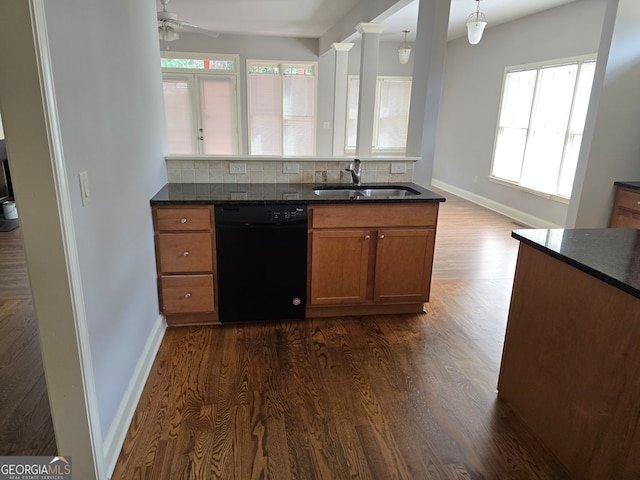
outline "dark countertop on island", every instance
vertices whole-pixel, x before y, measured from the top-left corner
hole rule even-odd
[[[615,181],[613,185],[618,186],[625,188],[636,190],[640,190],[640,181],[635,182],[623,181]]]
[[[351,204],[399,202],[403,203],[430,202],[444,202],[445,198],[414,183],[372,184],[366,185],[402,186],[416,190],[421,194],[398,197],[365,197],[359,196],[355,198],[327,195],[318,196],[314,194],[314,187],[319,184],[287,184],[277,183],[241,184],[219,183],[167,183],[151,200],[151,205],[226,204],[244,204],[248,205],[271,204],[308,204],[347,203]],[[349,188],[349,184],[340,185]]]
[[[599,229],[521,229],[512,231],[512,237],[530,246],[548,254],[640,299],[640,230],[624,228],[601,228]]]

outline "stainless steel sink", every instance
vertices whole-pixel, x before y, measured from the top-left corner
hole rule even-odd
[[[314,187],[314,194],[319,196],[338,199],[376,198],[381,199],[385,198],[390,199],[396,199],[420,195],[421,193],[413,188],[401,185],[362,185],[358,186],[350,185],[319,185]]]

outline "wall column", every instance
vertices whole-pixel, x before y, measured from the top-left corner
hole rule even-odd
[[[447,33],[451,0],[434,0],[428,2],[424,1],[420,2],[419,8],[414,57],[414,66],[406,152],[406,156],[418,156],[422,159],[416,163],[414,173],[414,181],[423,186],[430,187],[432,178],[438,115],[442,88],[447,41]]]
[[[334,86],[334,98],[332,138],[332,152],[333,156],[343,156],[345,152],[346,118],[345,106],[347,105],[348,95],[348,54],[354,45],[354,43],[333,43],[332,48],[335,53]]]
[[[564,228],[591,228],[607,226],[614,195],[614,181],[638,179],[638,162],[640,143],[637,126],[640,121],[640,106],[637,97],[638,80],[640,76],[640,30],[637,25],[640,20],[640,3],[636,0],[608,0],[593,86],[574,181],[572,193]]]
[[[384,29],[384,25],[375,23],[361,23],[355,28],[362,36],[360,71],[357,136],[356,145],[356,156],[371,156],[372,151],[375,104],[376,84],[378,68],[380,35]]]

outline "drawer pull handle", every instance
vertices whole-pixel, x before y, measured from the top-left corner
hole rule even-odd
[[[187,218],[181,218],[181,222],[182,224],[186,224],[187,222]]]
[[[184,297],[186,298],[184,299],[189,299],[191,297],[191,293],[187,292]]]
[[[187,251],[183,252],[183,256],[186,257],[190,256],[189,255],[189,253],[190,252]]]
[[[384,233],[383,235],[382,233],[379,237],[380,239],[384,239],[385,237]]]
[[[370,235],[366,235],[364,238],[365,240],[369,240],[370,239]]]

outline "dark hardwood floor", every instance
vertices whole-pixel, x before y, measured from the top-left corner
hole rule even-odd
[[[0,232],[0,455],[56,455],[56,447],[40,350],[38,334],[20,232],[19,228],[10,232]]]
[[[431,297],[424,314],[333,318],[236,326],[168,329],[144,390],[113,475],[112,479],[279,479],[344,478],[383,479],[566,479],[566,472],[534,438],[507,406],[496,398],[496,387],[518,244],[509,234],[517,225],[501,216],[445,193],[448,201],[441,206],[434,264]]]

